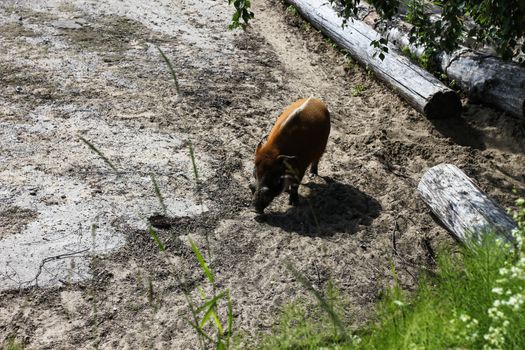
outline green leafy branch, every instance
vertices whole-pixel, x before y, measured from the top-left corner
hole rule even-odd
[[[233,4],[235,9],[229,29],[232,30],[241,27],[244,29],[248,24],[250,20],[254,18],[254,13],[250,10],[251,4],[251,0],[228,0],[229,5]],[[241,19],[243,22],[245,23],[241,23]]]

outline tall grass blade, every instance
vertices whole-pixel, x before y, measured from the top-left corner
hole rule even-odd
[[[167,211],[163,196],[162,195],[160,191],[160,189],[153,173],[150,173],[150,177],[152,181],[154,188],[155,193],[158,199],[162,209],[163,213],[163,215],[166,215]]]
[[[214,284],[214,277],[211,271],[208,267],[202,255],[197,247],[191,238],[189,240],[192,248],[203,271],[205,275],[208,279],[210,283]]]
[[[318,301],[321,307],[329,316],[331,320],[335,327],[339,330],[339,334],[342,339],[346,339],[346,333],[344,329],[343,325],[337,314],[333,308],[321,294],[311,284],[306,277],[299,272],[291,263],[287,262],[286,265],[287,268],[298,281],[309,291],[313,294]]]
[[[191,141],[189,141],[188,144],[189,152],[192,163],[193,171],[195,179],[197,184],[199,183],[199,177],[198,170],[197,168],[195,159],[193,146]]]
[[[165,251],[165,247],[160,240],[155,230],[150,226],[149,229],[149,233],[150,235],[153,239],[157,245],[160,250],[161,251]]]
[[[161,48],[157,46],[157,48],[162,57],[168,66],[175,83],[176,91],[179,96],[180,94],[180,89],[176,73],[171,62],[161,49]]]
[[[219,319],[216,312],[215,313],[215,308],[214,306],[213,311],[211,314],[217,328],[218,332],[218,337],[220,343],[220,338],[221,338],[224,331],[222,324]]]
[[[229,342],[232,335],[233,327],[233,309],[231,300],[231,296],[229,290],[227,290],[227,315],[228,321],[227,340],[227,344],[229,347]]]
[[[116,168],[110,160],[93,144],[82,136],[79,136],[79,139],[83,142],[93,151],[98,154],[101,158],[110,168],[116,172],[117,172],[117,169]]]

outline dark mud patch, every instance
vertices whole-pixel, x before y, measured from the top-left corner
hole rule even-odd
[[[91,23],[86,22],[86,25],[79,25],[79,28],[69,29],[59,27],[59,35],[65,36],[70,43],[79,51],[87,50],[111,54],[103,59],[106,61],[119,61],[122,57],[123,53],[133,47],[145,46],[148,41],[153,42],[157,42],[161,40],[161,36],[151,32],[151,30],[140,23],[140,22],[119,16],[113,16],[109,15],[100,17],[96,19],[92,19]]]
[[[4,236],[6,236],[19,233],[31,222],[38,216],[38,212],[28,209],[17,207],[12,207],[7,209],[0,212],[0,227],[2,228],[0,232],[0,239]]]

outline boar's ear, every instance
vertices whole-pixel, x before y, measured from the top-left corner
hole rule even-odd
[[[256,151],[258,151],[266,141],[268,136],[269,135],[267,135],[263,136],[263,137],[257,146]]]

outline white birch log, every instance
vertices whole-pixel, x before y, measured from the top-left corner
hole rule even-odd
[[[361,21],[357,20],[349,20],[343,29],[342,20],[326,0],[285,0],[290,4],[296,7],[300,14],[314,26],[347,51],[358,61],[373,71],[377,77],[391,87],[421,113],[430,118],[437,118],[458,117],[461,112],[461,103],[457,94],[428,72],[418,66],[397,52],[394,46],[389,46],[389,52],[385,54],[384,61],[379,58],[379,49],[371,47],[370,43],[381,38],[380,34]]]
[[[505,62],[492,55],[474,51],[463,46],[448,54],[443,52],[437,56],[439,68],[449,79],[457,82],[462,91],[466,93],[471,102],[489,105],[519,118],[525,118],[525,69],[514,62]],[[389,43],[400,49],[408,47],[412,54],[421,57],[424,52],[424,47],[410,43],[408,31],[411,25],[398,19],[395,25],[381,32],[382,36],[388,38]],[[366,12],[368,17],[375,13],[371,10]],[[365,17],[365,21],[372,28],[373,23],[367,22]],[[365,7],[371,9],[370,4]]]
[[[455,238],[466,244],[473,241],[480,241],[484,235],[493,231],[498,237],[502,237],[512,243],[511,231],[517,226],[514,222],[499,205],[492,200],[475,185],[465,173],[455,166],[450,164],[440,164],[427,170],[420,181],[417,189],[423,200]]]

